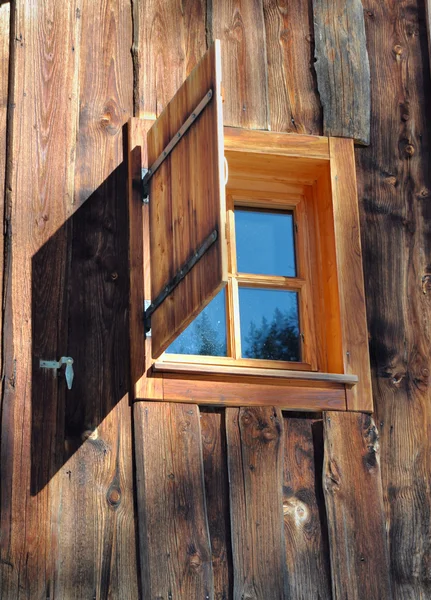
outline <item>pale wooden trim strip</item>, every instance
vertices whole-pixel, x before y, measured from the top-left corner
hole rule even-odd
[[[224,134],[225,150],[234,151],[273,154],[277,154],[285,156],[299,156],[309,158],[317,158],[329,160],[329,145],[327,137],[281,133],[253,130],[249,130],[224,126]]]
[[[245,376],[267,377],[278,378],[323,382],[330,382],[343,384],[351,386],[358,383],[358,376],[349,374],[338,374],[288,370],[264,369],[244,367],[209,365],[188,363],[181,363],[165,361],[156,361],[153,366],[154,371],[158,371],[178,373],[183,372],[189,373],[210,374]]]

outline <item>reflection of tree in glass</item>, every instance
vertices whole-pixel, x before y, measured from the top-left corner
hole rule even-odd
[[[292,314],[287,311],[282,312],[277,308],[274,312],[271,323],[263,316],[260,327],[257,327],[253,321],[251,321],[248,334],[245,338],[247,344],[247,348],[245,352],[245,357],[273,360],[296,361],[300,361],[299,334],[296,313]]]
[[[204,311],[196,320],[194,324],[199,345],[195,354],[199,355],[216,356],[225,356],[226,352],[226,347],[223,341],[218,340],[217,332],[215,328],[211,325],[211,321],[207,314]]]

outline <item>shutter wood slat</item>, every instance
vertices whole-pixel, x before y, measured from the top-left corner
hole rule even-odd
[[[151,292],[153,301],[174,278],[180,269],[194,254],[215,229],[218,234],[217,240],[151,316],[152,352],[154,358],[158,357],[223,287],[227,281],[227,247],[225,225],[226,216],[224,182],[224,170],[223,123],[221,103],[221,71],[220,42],[216,41],[189,76],[150,130],[147,137],[149,166],[154,163],[210,89],[213,93],[212,99],[150,179],[150,218]]]

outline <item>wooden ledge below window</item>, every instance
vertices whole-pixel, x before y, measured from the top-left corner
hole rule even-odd
[[[300,380],[312,382],[324,382],[337,383],[349,386],[352,386],[358,383],[358,379],[357,375],[343,374],[324,373],[312,371],[298,371],[283,369],[271,369],[215,365],[164,361],[156,361],[153,366],[154,372],[168,372],[200,374],[213,374],[241,376],[281,378],[285,380]]]
[[[342,375],[312,372],[233,367],[157,361],[146,376],[146,389],[141,399],[228,407],[241,406],[276,406],[283,410],[302,411],[347,410],[346,390],[357,383],[358,379],[355,375]]]

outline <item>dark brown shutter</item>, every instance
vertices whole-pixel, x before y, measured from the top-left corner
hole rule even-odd
[[[176,136],[180,140],[150,179],[150,237],[152,302],[157,298],[204,243],[212,234],[216,239],[209,249],[173,291],[163,301],[151,316],[152,346],[153,357],[159,356],[221,289],[227,283],[227,247],[225,225],[226,217],[224,179],[223,121],[222,116],[220,43],[216,41],[187,79],[167,106],[148,133],[148,165],[152,165]],[[204,98],[212,97],[184,135],[178,136],[178,132]]]

